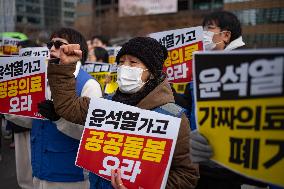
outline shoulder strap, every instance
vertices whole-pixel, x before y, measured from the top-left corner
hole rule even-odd
[[[81,96],[81,93],[86,82],[90,79],[96,79],[94,78],[86,72],[80,68],[79,72],[76,78],[76,92],[78,96]]]
[[[177,117],[179,117],[180,118],[185,111],[185,109],[184,109],[178,105],[174,103],[168,103],[166,104],[165,104],[159,107],[159,108],[161,112],[162,113],[170,115]]]

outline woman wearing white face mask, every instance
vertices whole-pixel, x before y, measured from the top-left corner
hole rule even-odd
[[[174,98],[169,84],[164,73],[162,71],[163,64],[167,57],[167,50],[154,39],[146,37],[137,37],[129,41],[123,45],[117,56],[118,68],[117,80],[120,88],[113,95],[112,100],[137,107],[171,115],[182,118],[176,146],[170,170],[166,188],[195,188],[199,175],[197,166],[193,165],[190,158],[189,128],[189,123],[184,113],[182,108],[174,104]],[[74,61],[79,55],[78,47],[74,48],[70,45],[66,45],[62,50],[66,59],[66,61],[62,61],[65,65],[50,64],[48,67],[48,78],[51,88],[55,108],[58,114],[67,120],[76,123],[84,125],[88,109],[90,98],[77,96],[73,85],[74,81],[73,71],[76,65],[67,58]],[[119,176],[115,177],[114,172],[112,172],[112,182],[105,180],[98,176],[90,174],[90,181],[91,189],[110,189],[113,187],[117,189],[125,188]]]
[[[242,39],[242,33],[241,26],[239,21],[235,15],[229,12],[223,11],[219,11],[221,12],[214,12],[204,18],[203,22],[204,36],[204,46],[205,50],[233,50],[244,46],[245,44]]]

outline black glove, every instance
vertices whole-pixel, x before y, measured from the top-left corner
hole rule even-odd
[[[60,117],[55,111],[55,110],[54,106],[53,101],[49,100],[45,100],[40,103],[38,103],[38,110],[41,115],[46,118],[52,121],[56,121],[60,119]]]

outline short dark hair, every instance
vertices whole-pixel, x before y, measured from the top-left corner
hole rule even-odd
[[[50,37],[50,41],[53,38],[57,37],[65,39],[69,42],[68,43],[74,44],[78,44],[80,45],[80,49],[82,52],[82,56],[81,63],[84,64],[88,56],[88,48],[87,43],[85,39],[82,34],[75,30],[71,28],[62,28],[52,33]]]
[[[96,57],[97,61],[101,59],[103,62],[107,63],[109,62],[108,57],[109,59],[109,55],[107,50],[101,47],[95,47],[94,50],[94,54]]]
[[[91,41],[93,44],[93,40],[97,38],[98,39],[104,44],[107,46],[109,45],[109,40],[107,36],[99,35],[94,35],[91,40]]]
[[[215,23],[217,26],[221,28],[221,31],[227,30],[231,32],[231,35],[230,42],[236,39],[242,35],[242,31],[240,22],[237,17],[233,13],[226,11],[215,11],[217,12],[213,12],[206,16],[203,21],[203,27],[207,25]]]

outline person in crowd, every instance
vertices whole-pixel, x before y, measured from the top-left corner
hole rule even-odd
[[[196,188],[199,189],[204,189],[215,188],[224,189],[228,188],[233,189],[240,189],[242,184],[247,184],[260,186],[264,187],[267,185],[245,177],[235,173],[211,161],[210,160],[214,152],[207,139],[203,136],[195,129],[191,134],[191,151],[192,159],[194,163],[198,163],[200,168],[200,179]],[[233,14],[229,12],[225,11],[217,11],[219,12],[214,12],[206,16],[203,21],[204,35],[204,42],[205,50],[211,50],[215,51],[219,50],[228,51],[236,49],[243,48],[245,44],[242,39],[242,34],[241,25],[237,17]],[[196,128],[195,124],[194,109],[194,103],[192,109],[191,124],[192,128]],[[189,86],[192,92],[193,86]]]
[[[231,50],[238,49],[244,47],[245,43],[243,42],[241,25],[237,17],[232,13],[225,11],[217,11],[219,12],[214,12],[206,16],[203,21],[202,26],[203,24],[204,36],[204,44],[205,50]]]
[[[89,54],[88,55],[88,61],[94,62],[99,61],[101,56],[103,60],[107,60],[105,59],[106,53],[108,57],[108,55],[107,51],[105,49],[108,45],[108,38],[105,36],[95,35],[95,37],[94,35],[90,41],[89,39],[90,43],[88,45]],[[107,61],[108,63],[108,60]]]
[[[190,129],[188,120],[183,112],[183,109],[176,105],[174,99],[171,88],[162,69],[163,64],[167,57],[167,50],[157,40],[147,37],[138,37],[130,40],[123,45],[116,58],[118,65],[118,73],[117,80],[119,88],[112,97],[112,100],[133,106],[162,113],[168,112],[171,115],[182,118],[175,150],[169,172],[166,188],[195,188],[199,175],[197,166],[192,164],[190,157],[190,148],[189,137]],[[80,45],[66,45],[61,47],[60,60],[61,64],[50,64],[48,67],[48,78],[53,96],[55,111],[62,117],[74,123],[81,124],[85,123],[86,118],[90,101],[89,97],[78,97],[75,92],[75,79],[72,74],[76,66],[76,62],[81,56]],[[112,188],[111,182],[104,179],[94,174],[90,174],[90,179],[91,189],[105,189]],[[114,188],[125,188],[118,178],[118,182],[112,182]],[[112,176],[114,179],[114,171]]]
[[[94,53],[94,48],[92,44],[92,40],[88,40],[87,42],[88,50],[88,56],[87,61],[90,62],[88,61],[92,62],[95,58]]]
[[[34,189],[33,185],[32,170],[31,164],[30,133],[30,128],[25,128],[11,122],[11,127],[12,125],[14,133],[15,153],[16,171],[17,181],[19,186],[24,189]],[[23,48],[32,47],[41,47],[37,43],[33,41],[28,39],[28,40],[21,41],[17,44],[19,49]]]
[[[94,61],[99,62],[108,63],[109,61],[109,56],[108,52],[105,48],[99,47],[95,47],[94,50],[94,54],[96,58],[96,60]]]
[[[89,59],[88,60],[92,62],[98,62],[107,63],[109,62],[108,58],[109,60],[109,55],[107,50],[104,48],[100,47],[97,47],[93,48],[94,49],[90,52],[88,52],[93,54],[94,55],[89,55]]]
[[[107,36],[100,35],[97,35],[93,36],[91,40],[92,44],[92,46],[93,48],[98,47],[106,48],[109,44],[109,40]]]
[[[92,41],[91,40],[87,40],[87,45],[89,50],[92,46]]]
[[[9,115],[7,118],[19,125],[31,128],[31,159],[33,179],[34,188],[37,189],[68,189],[88,189],[89,187],[88,174],[81,168],[75,166],[75,160],[79,143],[77,139],[81,136],[83,128],[79,128],[72,123],[67,121],[56,114],[51,99],[56,94],[52,94],[48,84],[47,89],[47,99],[38,105],[39,111],[40,114],[49,119],[49,120],[22,118],[23,117]],[[70,28],[62,28],[50,34],[50,42],[47,43],[47,46],[50,50],[50,62],[57,64],[61,63],[59,57],[64,55],[61,55],[60,47],[63,45],[74,44],[80,44],[80,50],[82,53],[81,59],[78,59],[74,64],[75,68],[73,73],[75,80],[75,91],[78,96],[97,97],[102,97],[102,92],[99,83],[80,68],[81,63],[84,63],[87,57],[88,50],[86,42],[83,36],[78,32]]]

